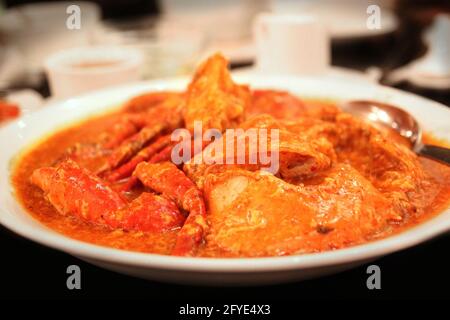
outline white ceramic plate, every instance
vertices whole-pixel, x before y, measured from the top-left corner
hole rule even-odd
[[[149,279],[182,283],[208,284],[212,285],[261,284],[292,281],[314,277],[353,267],[379,257],[420,243],[450,229],[450,210],[445,211],[431,220],[408,231],[385,239],[345,249],[321,253],[284,257],[231,259],[187,258],[130,252],[89,244],[66,237],[51,230],[32,218],[16,200],[10,181],[10,169],[21,150],[40,137],[76,120],[104,111],[119,104],[132,96],[149,90],[183,89],[187,82],[183,80],[168,80],[140,83],[124,87],[110,89],[54,103],[32,114],[27,115],[0,130],[0,223],[18,234],[42,244],[68,253],[105,268]],[[422,124],[426,130],[432,132],[439,137],[450,139],[450,110],[439,104],[414,95],[366,83],[286,77],[264,77],[252,75],[242,75],[236,78],[239,82],[250,83],[253,87],[286,89],[303,97],[318,97],[339,99],[373,99],[398,105],[412,113]]]

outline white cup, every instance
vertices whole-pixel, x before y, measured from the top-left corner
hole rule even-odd
[[[279,74],[299,74],[316,75],[326,72],[330,63],[330,45],[326,27],[312,16],[299,15],[269,14],[264,13],[257,16],[254,25],[254,38],[256,46],[256,66],[259,71],[264,73]]]
[[[132,48],[118,47],[109,47],[102,46],[98,47],[84,47],[71,49],[59,52],[49,57],[45,63],[45,67],[49,82],[52,96],[56,98],[63,98],[94,90],[105,87],[136,81],[140,79],[140,72],[142,68],[142,54],[137,50]]]

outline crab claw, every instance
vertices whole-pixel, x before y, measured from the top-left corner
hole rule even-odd
[[[101,179],[82,168],[75,162],[69,159],[60,163],[56,168],[46,167],[35,170],[31,177],[31,182],[41,188],[44,192],[49,202],[62,214],[71,214],[80,218],[94,222],[100,222],[103,214],[114,211],[126,206],[126,201],[117,193],[104,183]]]
[[[121,228],[127,230],[136,230],[148,232],[160,232],[179,228],[183,225],[185,218],[179,211],[175,203],[163,197],[150,193],[144,193],[134,200],[126,207],[116,211],[104,215],[103,218],[108,225],[114,228]]]
[[[175,203],[165,198],[149,193],[144,193],[136,199],[129,203],[118,193],[110,188],[107,184],[98,177],[80,166],[72,160],[68,159],[60,163],[56,168],[46,167],[35,170],[31,177],[31,182],[43,190],[47,199],[61,215],[72,215],[80,219],[94,223],[105,225],[115,229],[121,228],[127,230],[158,232],[174,229],[181,227],[184,221],[184,217],[179,211]]]
[[[195,121],[201,121],[204,131],[211,128],[223,131],[227,128],[235,127],[243,120],[245,111],[251,102],[251,95],[250,90],[247,86],[235,84],[231,76],[228,67],[228,61],[220,54],[214,54],[198,67],[192,81],[187,88],[186,99],[186,105],[184,109],[184,122],[187,129],[193,132]]]
[[[203,240],[208,227],[206,219],[206,210],[204,201],[201,192],[191,180],[180,170],[172,163],[168,162],[156,163],[141,162],[136,168],[133,174],[146,186],[161,194],[176,203],[182,209],[190,213],[179,233],[175,247],[172,253],[175,255],[193,255]]]

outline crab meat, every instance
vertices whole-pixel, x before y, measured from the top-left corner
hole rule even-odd
[[[391,200],[396,208],[405,215],[417,212],[415,202],[422,198],[421,191],[426,183],[425,174],[420,164],[418,156],[405,146],[392,140],[386,135],[369,124],[357,119],[346,113],[340,113],[332,123],[319,120],[294,122],[290,124],[288,129],[292,132],[309,136],[325,138],[332,143],[338,157],[338,161],[348,162],[373,183],[375,187]],[[415,194],[416,199],[412,198],[411,194]]]
[[[240,131],[236,130],[233,136],[224,135],[207,146],[202,153],[197,155],[188,163],[183,168],[192,179],[202,188],[206,172],[222,171],[228,168],[239,168],[254,171],[264,168],[284,179],[299,179],[311,176],[330,168],[336,157],[333,147],[325,138],[319,137],[311,140],[311,137],[300,134],[295,134],[287,130],[284,125],[272,117],[267,115],[252,118],[241,124]],[[271,129],[276,129],[278,133],[276,140],[272,140]],[[262,151],[261,142],[265,142],[266,150]],[[237,157],[246,158],[241,162]],[[232,150],[231,157],[228,151]],[[277,163],[268,163],[273,161]]]
[[[240,170],[230,170],[217,174],[208,175],[205,185],[205,194],[209,211],[210,230],[207,240],[209,246],[217,247],[233,256],[267,256],[326,250],[339,248],[353,244],[357,241],[373,236],[373,230],[379,230],[387,226],[390,221],[397,221],[402,218],[392,210],[387,199],[367,180],[348,165],[338,165],[318,179],[314,187],[292,185],[270,174],[259,171],[251,172]]]

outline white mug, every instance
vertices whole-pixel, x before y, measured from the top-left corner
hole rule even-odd
[[[116,46],[112,47],[98,46],[96,47],[85,47],[66,50],[57,53],[49,57],[45,63],[45,67],[49,82],[52,96],[56,98],[63,98],[109,86],[117,85],[130,82],[139,81],[141,72],[143,59],[140,51],[135,49]]]
[[[256,48],[256,64],[257,70],[264,73],[279,74],[292,74],[315,75],[323,73],[327,70],[330,64],[330,46],[328,34],[325,26],[312,16],[299,15],[269,14],[264,13],[257,16],[254,25],[254,37]]]

